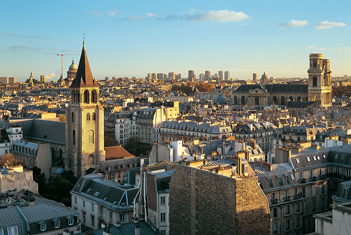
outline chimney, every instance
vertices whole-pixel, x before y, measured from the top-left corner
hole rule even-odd
[[[272,164],[268,163],[265,163],[265,161],[262,165],[262,167],[266,170],[270,172],[272,171]]]
[[[136,224],[135,229],[135,235],[140,235],[140,228],[139,224]]]
[[[238,158],[237,171],[238,175],[242,175],[242,159],[240,158]]]

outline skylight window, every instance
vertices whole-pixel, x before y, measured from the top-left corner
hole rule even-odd
[[[313,158],[316,162],[316,156],[313,156]]]
[[[308,163],[310,160],[309,156],[308,155],[307,158],[306,156]]]
[[[323,155],[323,158],[326,158],[326,155]]]
[[[320,158],[321,157],[317,156],[317,159],[320,160]]]
[[[296,162],[299,163],[300,163],[299,159],[297,158],[296,157]]]

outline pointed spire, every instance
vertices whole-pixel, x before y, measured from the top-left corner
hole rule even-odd
[[[72,83],[71,88],[86,87],[97,87],[99,86],[97,81],[93,79],[93,76],[90,67],[87,57],[86,50],[85,51],[84,40],[83,42],[83,46],[79,63],[77,72],[76,77]]]

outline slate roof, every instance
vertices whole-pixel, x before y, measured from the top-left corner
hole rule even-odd
[[[0,229],[3,227],[9,227],[21,223],[25,224],[25,221],[19,210],[15,207],[10,207],[12,208],[6,208],[0,209]]]
[[[70,216],[71,215],[73,216],[76,212],[76,211],[67,207],[60,207],[51,205],[44,203],[26,207],[21,207],[21,210],[26,217],[29,223],[32,223],[46,220],[51,219]]]
[[[140,188],[138,187],[124,187],[115,182],[106,180],[101,175],[95,174],[88,175],[82,176],[71,191],[71,193],[79,195],[88,199],[94,201],[99,204],[114,210],[117,211],[128,211],[132,210],[133,206],[133,201],[135,196],[138,192]]]
[[[137,224],[133,223],[129,223],[125,224],[122,224],[121,227],[118,228],[114,226],[109,227],[111,234],[131,235],[135,234],[135,228]],[[156,235],[157,233],[156,231],[152,230],[152,229],[147,223],[143,221],[139,221],[138,226],[139,224],[140,231],[140,235]],[[103,230],[105,229],[99,229],[97,230],[89,231],[89,234],[92,235],[103,235]],[[85,231],[84,233],[80,233],[76,235],[86,235]]]
[[[109,166],[112,172],[119,171],[115,168],[118,166],[122,165],[126,165],[130,164],[137,163],[140,161],[140,157],[131,157],[133,158],[119,159],[115,159],[101,162],[101,165],[100,170],[103,172],[107,172],[108,168]]]
[[[307,93],[308,87],[308,85],[294,84],[268,84],[264,85],[254,84],[250,84],[248,85],[242,85],[236,90],[233,92],[249,92],[249,91],[254,89],[267,90],[267,92],[272,93]]]
[[[83,87],[99,87],[99,86],[98,82],[94,79],[91,71],[90,66],[88,61],[86,52],[84,44],[83,45],[83,46],[79,63],[77,72],[76,77],[73,81],[70,87],[70,88]]]
[[[27,119],[23,120],[16,120],[15,123],[16,125],[20,126],[23,132],[23,137],[25,138],[29,138],[51,142],[62,144],[65,144],[65,123],[63,122],[59,122],[40,119]]]

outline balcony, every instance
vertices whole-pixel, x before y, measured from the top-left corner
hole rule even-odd
[[[282,200],[286,201],[290,201],[290,196],[287,196],[282,198],[284,199]]]

